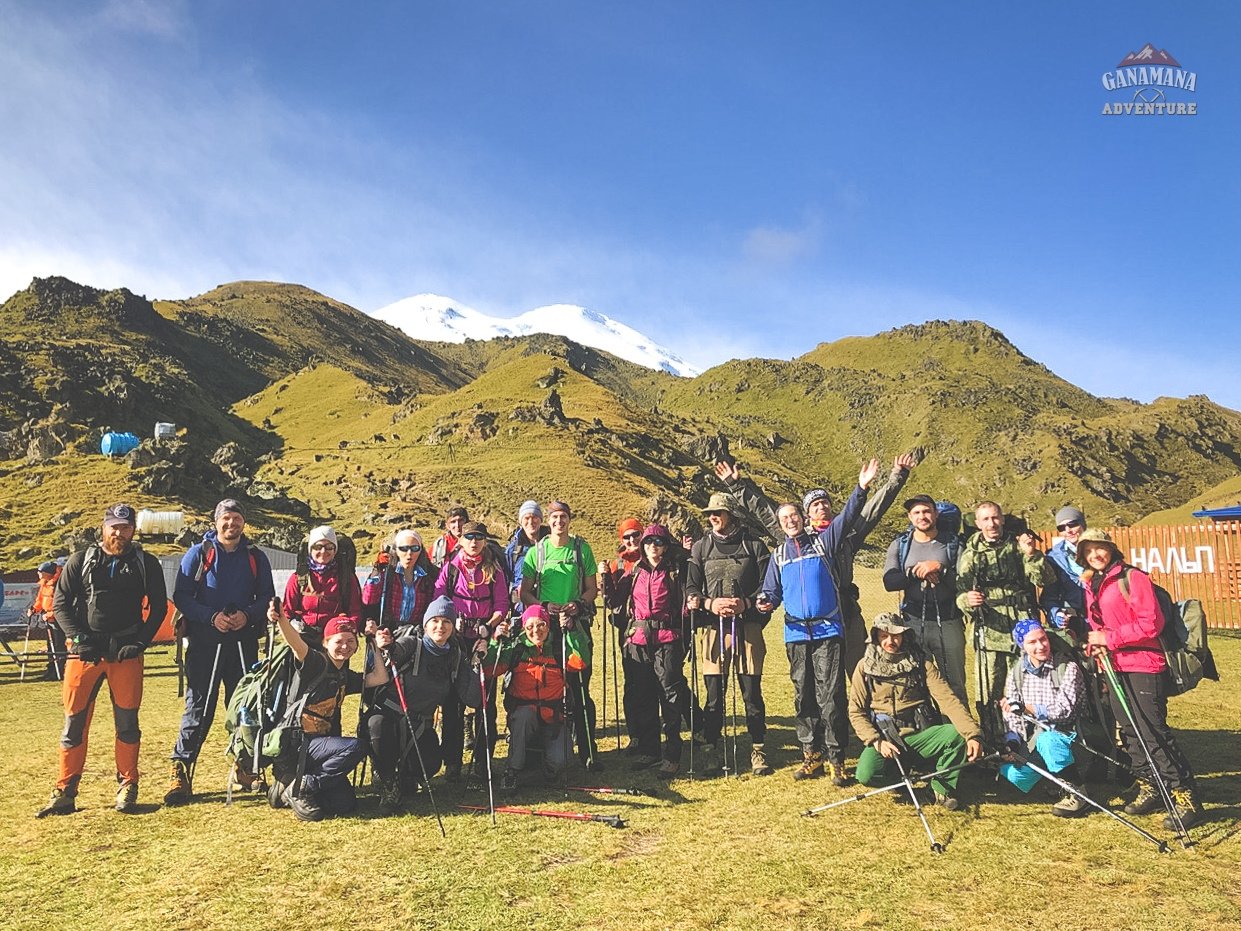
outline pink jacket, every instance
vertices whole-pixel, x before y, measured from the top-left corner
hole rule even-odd
[[[499,567],[491,583],[484,581],[481,567],[471,570],[461,564],[465,554],[460,550],[442,567],[435,585],[434,597],[446,596],[450,598],[462,619],[489,620],[494,612],[498,612],[503,616],[508,614],[510,606],[507,578]],[[477,639],[477,629],[475,625],[464,624],[462,628],[463,636],[470,641]]]
[[[1128,597],[1122,592],[1119,581],[1123,566],[1114,562],[1101,580],[1097,576],[1091,579],[1085,590],[1087,620],[1093,629],[1105,631],[1108,650],[1113,654],[1114,666],[1118,671],[1157,674],[1168,668],[1159,638],[1164,622],[1150,578],[1145,572],[1131,567],[1127,568]]]
[[[284,596],[283,605],[286,615],[299,618],[308,626],[321,629],[327,620],[341,614],[347,615],[355,621],[360,632],[364,626],[361,592],[356,576],[352,575],[348,578],[346,595],[343,599],[340,594],[336,567],[331,567],[322,574],[310,573],[310,591],[302,592],[296,572],[289,577]]]

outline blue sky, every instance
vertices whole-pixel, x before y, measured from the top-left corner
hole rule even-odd
[[[1241,6],[1235,3],[978,3],[490,2],[345,4],[322,2],[7,2],[0,4],[0,121],[0,289],[6,297],[37,275],[60,274],[101,287],[125,286],[152,297],[185,297],[243,277],[299,282],[368,311],[422,290],[446,294],[489,314],[511,315],[551,302],[580,303],[629,323],[701,366],[736,356],[794,356],[823,341],[935,318],[982,318],[1062,376],[1096,393],[1138,398],[1203,393],[1241,410],[1241,379],[1219,346],[1240,344],[1241,88],[1234,71]],[[1198,75],[1196,117],[1104,117],[1103,104],[1133,97],[1105,91],[1099,76],[1149,41]]]

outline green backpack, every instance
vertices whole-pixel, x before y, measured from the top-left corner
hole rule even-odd
[[[1201,601],[1194,599],[1175,602],[1167,590],[1151,581],[1164,623],[1160,637],[1169,669],[1170,695],[1182,695],[1196,687],[1203,678],[1219,681],[1219,674],[1207,641],[1207,621]],[[1118,582],[1121,593],[1126,602],[1130,601],[1129,573],[1133,568],[1126,565],[1121,572]]]
[[[270,658],[262,661],[242,677],[228,703],[224,724],[230,738],[225,752],[234,759],[244,760],[256,773],[280,760],[288,760],[296,756],[302,740],[301,717],[306,700],[317,683],[317,679],[303,685],[295,656],[288,644],[282,644],[274,649]]]

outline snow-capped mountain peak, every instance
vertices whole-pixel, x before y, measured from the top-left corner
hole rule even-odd
[[[420,294],[396,302],[374,311],[373,316],[398,328],[414,339],[463,343],[467,339],[488,339],[501,336],[521,336],[539,333],[559,335],[584,345],[603,350],[634,363],[680,376],[693,377],[701,371],[638,331],[597,311],[570,304],[556,304],[539,307],[512,318],[490,316],[440,295]]]

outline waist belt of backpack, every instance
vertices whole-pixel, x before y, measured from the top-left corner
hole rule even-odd
[[[1008,595],[998,598],[993,598],[988,595],[984,606],[1019,607],[1028,607],[1030,603],[1030,599],[1026,596],[1022,595]]]

